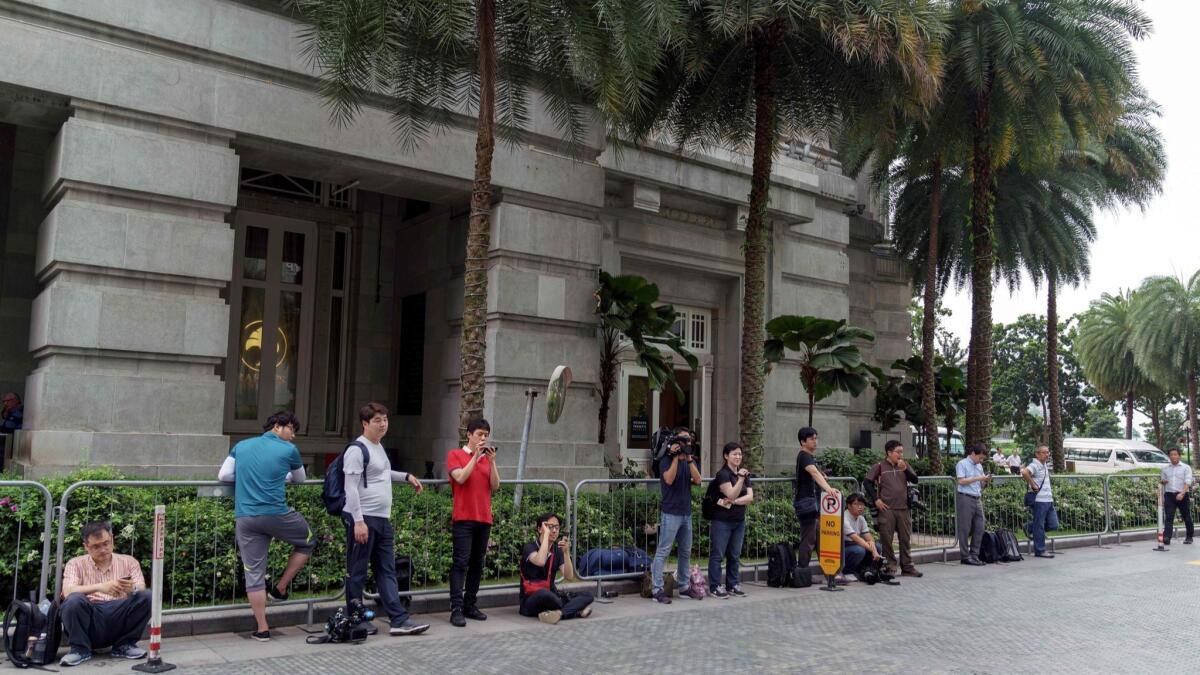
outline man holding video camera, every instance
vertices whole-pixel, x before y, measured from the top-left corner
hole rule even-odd
[[[660,461],[660,486],[662,491],[659,535],[651,572],[652,596],[655,601],[664,604],[670,604],[671,600],[664,590],[664,566],[673,546],[677,541],[679,548],[676,581],[680,588],[680,594],[698,600],[703,598],[701,591],[690,587],[689,572],[689,555],[692,538],[691,495],[691,484],[701,484],[702,478],[698,466],[691,453],[693,445],[690,430],[680,426],[668,442],[668,449]]]
[[[880,537],[884,560],[889,572],[893,572],[896,558],[892,538],[898,538],[900,568],[903,576],[920,577],[924,574],[917,570],[911,558],[911,516],[909,508],[908,483],[918,483],[918,476],[903,458],[904,448],[900,442],[893,439],[885,444],[885,459],[874,466],[865,477],[866,492],[878,511],[875,517]]]
[[[491,495],[499,488],[500,479],[495,462],[496,448],[489,443],[490,425],[485,419],[477,418],[467,422],[467,446],[450,450],[446,463],[452,490],[453,552],[450,576],[451,624],[457,627],[465,627],[467,619],[484,621],[487,617],[476,605],[478,591],[483,571],[483,565],[492,523]]]

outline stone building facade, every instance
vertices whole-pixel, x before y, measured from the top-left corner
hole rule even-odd
[[[259,431],[266,416],[280,408],[296,409],[303,423],[297,445],[316,468],[357,431],[356,407],[366,400],[383,400],[393,411],[389,445],[404,468],[441,475],[444,452],[456,442],[459,334],[467,207],[474,156],[473,118],[465,114],[410,154],[395,145],[387,112],[369,107],[348,127],[331,126],[291,18],[269,1],[162,0],[140,11],[123,1],[3,0],[0,10],[0,388],[25,397],[25,429],[9,442],[12,461],[29,476],[106,463],[138,475],[207,475],[237,439]],[[535,414],[528,475],[569,478],[605,476],[605,459],[644,457],[648,430],[672,422],[697,427],[707,448],[737,436],[742,232],[750,164],[748,155],[717,150],[682,154],[663,146],[607,148],[602,128],[593,128],[582,149],[567,150],[548,116],[537,112],[521,144],[498,146],[493,173],[497,188],[490,250],[485,410],[502,449],[501,464],[515,464],[527,388],[541,388],[557,364],[575,371],[564,415],[554,427]],[[869,359],[882,365],[908,353],[908,286],[864,187],[841,173],[835,158],[811,144],[795,144],[780,152],[771,190],[772,247],[768,279],[769,315],[807,314],[846,319],[877,331]],[[604,444],[598,443],[598,348],[592,298],[599,269],[646,276],[682,314],[681,333],[701,362],[695,373],[681,365],[676,374],[684,394],[650,392],[636,366],[624,364]],[[806,409],[794,363],[783,363],[768,380],[768,471],[789,467]],[[816,422],[826,446],[852,446],[872,424],[870,395],[852,401],[839,395],[817,405]]]

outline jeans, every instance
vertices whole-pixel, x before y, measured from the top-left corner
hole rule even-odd
[[[482,578],[483,564],[490,533],[491,525],[474,521],[459,521],[453,523],[453,540],[452,567],[450,575],[450,589],[451,609],[461,610],[465,607],[475,607],[480,582]]]
[[[689,559],[692,536],[692,522],[691,515],[677,515],[660,513],[660,525],[657,545],[652,567],[652,592],[658,593],[664,586],[663,578],[664,566],[673,546],[677,541],[679,546],[676,579],[676,585],[681,593],[689,588]]]
[[[712,520],[710,530],[711,543],[708,570],[709,589],[714,591],[720,585],[722,560],[726,561],[725,587],[731,589],[740,583],[739,571],[740,559],[745,533],[745,520],[734,522],[728,521]]]
[[[843,574],[858,574],[861,568],[868,559],[868,553],[865,548],[851,541],[845,540],[843,548]],[[878,553],[880,545],[877,541],[875,545]]]
[[[1058,530],[1059,522],[1053,502],[1035,502],[1033,507],[1031,520],[1029,526],[1035,554],[1045,553],[1045,545],[1046,531]]]
[[[83,593],[72,593],[60,606],[60,615],[67,638],[73,651],[83,654],[91,654],[93,649],[114,646],[132,645],[138,641],[149,622],[151,614],[151,595],[149,590],[138,591],[123,599],[92,604]]]
[[[343,521],[347,529],[346,552],[347,577],[345,594],[348,603],[355,600],[361,601],[369,564],[373,572],[379,600],[389,617],[391,626],[400,626],[410,618],[399,598],[394,555],[394,532],[388,519],[375,516],[364,516],[364,522],[368,528],[368,540],[366,544],[358,544],[353,537],[354,522],[350,516],[343,514]]]
[[[1181,501],[1177,499],[1177,492],[1165,492],[1164,497],[1164,526],[1163,539],[1164,545],[1170,543],[1173,532],[1176,511],[1180,510],[1186,529],[1186,539],[1192,539],[1194,534],[1194,528],[1190,503],[1190,493]]]
[[[582,610],[592,604],[593,596],[586,592],[562,594],[548,589],[539,589],[522,601],[519,610],[520,615],[528,617],[537,617],[540,612],[552,610],[562,610],[562,620],[576,618]]]

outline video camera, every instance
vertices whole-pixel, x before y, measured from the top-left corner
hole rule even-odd
[[[327,621],[325,629],[327,641],[337,643],[359,643],[365,641],[368,636],[368,628],[362,625],[372,620],[375,615],[373,611],[365,608],[360,600],[355,600],[340,608]]]
[[[894,575],[888,573],[882,559],[873,559],[867,563],[866,567],[860,574],[861,580],[868,585],[873,585],[877,583],[883,583],[889,585],[895,585],[894,579]]]
[[[667,456],[672,457],[679,454],[694,454],[692,450],[694,446],[698,451],[698,447],[688,436],[682,435],[674,435],[666,441],[667,447]]]

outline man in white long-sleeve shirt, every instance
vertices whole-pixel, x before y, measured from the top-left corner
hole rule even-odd
[[[381,441],[388,431],[388,409],[379,403],[372,402],[363,406],[359,412],[363,432],[345,451],[342,462],[346,500],[342,515],[347,531],[347,567],[346,598],[348,603],[361,601],[369,564],[373,570],[380,601],[390,619],[390,635],[414,635],[424,632],[430,625],[412,621],[399,598],[394,559],[394,533],[390,522],[393,483],[409,482],[418,493],[424,488],[419,480],[410,474],[393,470]],[[364,454],[361,449],[366,447],[367,465],[363,466]]]
[[[1193,471],[1189,465],[1180,461],[1180,450],[1172,447],[1168,452],[1170,463],[1161,469],[1160,478],[1164,493],[1163,504],[1165,513],[1164,518],[1163,545],[1169,545],[1174,527],[1175,514],[1177,510],[1181,513],[1186,529],[1184,544],[1192,544],[1194,531],[1189,492],[1194,482]]]
[[[235,530],[238,547],[244,568],[247,594],[258,628],[252,635],[256,640],[265,641],[271,639],[266,617],[267,594],[278,600],[287,599],[287,586],[308,561],[316,541],[304,517],[287,506],[285,491],[285,482],[301,483],[307,478],[298,450],[293,442],[299,423],[293,412],[281,411],[270,416],[264,426],[265,433],[261,436],[243,440],[234,446],[218,473],[218,479],[225,482],[235,481]],[[268,547],[272,538],[287,542],[294,547],[284,572],[273,586],[267,589],[266,576]]]

